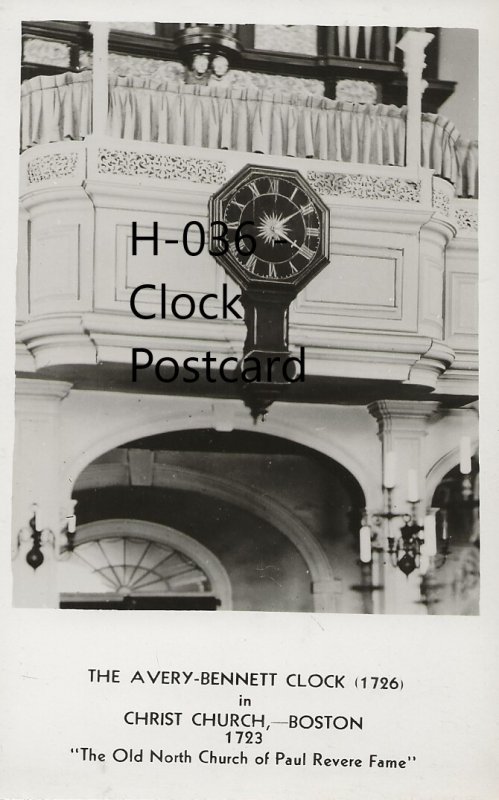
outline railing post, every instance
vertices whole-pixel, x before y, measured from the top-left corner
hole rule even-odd
[[[92,22],[90,26],[93,37],[93,83],[92,106],[92,133],[95,135],[105,135],[107,129],[108,107],[108,48],[109,24],[104,22]]]
[[[425,49],[435,36],[420,29],[409,29],[403,36],[396,46],[404,52],[404,64],[403,69],[407,76],[407,113],[406,136],[406,166],[419,168],[421,161],[421,119],[422,95],[428,84],[421,78],[425,65]]]

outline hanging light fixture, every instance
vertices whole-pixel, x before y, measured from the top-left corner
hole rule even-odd
[[[46,540],[51,538],[52,534],[50,530],[43,527],[40,517],[40,511],[36,503],[33,503],[32,510],[32,515],[28,523],[27,527],[23,527],[19,532],[17,538],[17,548],[19,549],[22,541],[27,541],[31,540],[32,545],[26,555],[26,562],[35,570],[39,568],[43,563],[45,559],[42,550],[42,538]]]
[[[411,468],[408,473],[407,492],[407,511],[395,512],[393,502],[393,494],[397,481],[397,460],[395,451],[389,451],[385,456],[383,482],[383,510],[370,514],[364,513],[359,534],[359,553],[361,564],[366,565],[372,564],[374,552],[387,554],[389,562],[408,576],[418,569],[423,577],[430,568],[440,568],[445,562],[449,553],[449,533],[446,510],[431,507],[422,519],[417,470]],[[460,451],[461,495],[464,502],[469,502],[473,496],[471,450],[471,439],[465,436],[460,439]],[[436,516],[437,512],[442,514],[441,548],[437,547]]]
[[[31,539],[32,545],[26,556],[26,561],[35,571],[44,563],[45,559],[42,549],[42,545],[47,542],[55,540],[54,533],[42,523],[40,510],[36,502],[32,508],[32,516],[28,522],[28,526],[20,530],[17,537],[17,550],[21,545],[21,541],[26,541]],[[74,511],[77,501],[71,499],[71,512],[65,516],[65,521],[62,533],[67,537],[67,545],[65,549],[70,552],[74,549],[74,539],[76,532],[76,518]]]

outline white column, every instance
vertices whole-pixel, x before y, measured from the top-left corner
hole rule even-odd
[[[384,400],[370,404],[369,410],[378,422],[378,434],[382,447],[382,459],[384,463],[388,453],[396,453],[396,478],[392,493],[394,513],[405,513],[411,510],[407,501],[410,471],[414,471],[419,490],[419,515],[422,520],[426,512],[425,499],[425,440],[428,430],[428,422],[440,405],[434,401],[418,401]],[[426,613],[424,605],[420,604],[420,576],[416,571],[407,577],[398,568],[390,564],[385,553],[383,572],[384,596],[384,612],[396,614],[407,613],[411,614]],[[399,519],[397,525],[404,524]]]
[[[105,135],[107,129],[109,80],[108,73],[108,46],[109,24],[104,22],[93,22],[90,26],[93,37],[93,86],[92,109],[93,120],[92,131],[94,135]]]
[[[71,388],[71,383],[33,379],[19,379],[16,385],[16,425],[13,478],[13,576],[14,587],[13,602],[16,607],[58,607],[58,594],[56,576],[56,558],[59,548],[59,536],[61,528],[60,489],[60,456],[59,451],[61,402]],[[52,535],[42,537],[43,562],[35,571],[26,561],[26,556],[33,544],[30,534],[29,521],[33,514],[34,503],[42,527],[50,530]]]
[[[407,115],[406,138],[406,165],[412,167],[419,167],[421,160],[421,119],[422,95],[427,86],[427,82],[421,79],[425,64],[425,49],[435,36],[422,30],[409,29],[396,46],[404,52],[404,71],[407,76]]]

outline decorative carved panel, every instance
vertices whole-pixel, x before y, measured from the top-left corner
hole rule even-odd
[[[155,178],[166,180],[178,179],[193,182],[211,184],[224,182],[226,174],[226,167],[223,162],[207,159],[163,155],[156,153],[147,153],[117,149],[99,148],[97,169],[99,173],[129,176],[139,176]]]
[[[437,210],[442,216],[448,217],[450,213],[450,198],[448,194],[434,188],[432,192],[432,202],[433,208]]]
[[[421,182],[409,179],[360,174],[323,172],[309,171],[307,177],[312,186],[322,195],[345,196],[372,200],[379,199],[421,203]]]
[[[78,158],[78,153],[73,152],[67,153],[55,153],[37,157],[30,160],[27,170],[27,177],[29,184],[38,183],[68,176],[73,175],[76,169]]]
[[[454,216],[456,225],[459,231],[470,232],[478,232],[478,210],[476,207],[470,208],[462,206],[456,206],[454,210]]]

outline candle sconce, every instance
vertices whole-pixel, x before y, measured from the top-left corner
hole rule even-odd
[[[21,542],[31,540],[32,545],[26,555],[26,561],[35,571],[44,563],[45,559],[42,548],[45,543],[55,541],[55,537],[53,532],[50,528],[44,527],[40,521],[40,515],[36,502],[33,506],[33,512],[27,527],[21,529],[18,534],[17,539],[17,549],[21,547]],[[73,512],[65,517],[66,522],[61,532],[67,539],[66,551],[72,552],[74,548],[74,539],[76,532],[76,517]],[[73,511],[77,501],[72,501],[73,505]]]
[[[418,515],[419,501],[409,501],[410,512],[394,512],[392,497],[393,487],[384,487],[384,509],[369,516],[365,513],[360,533],[360,558],[362,563],[371,563],[374,548],[387,552],[391,566],[397,567],[408,577],[416,568],[426,572],[432,558],[437,555],[434,508],[425,516],[424,523],[420,524]],[[396,520],[402,521],[404,525],[397,525]]]
[[[54,539],[53,532],[48,528],[43,527],[40,521],[40,515],[36,504],[33,504],[33,511],[27,527],[21,529],[18,534],[17,541],[17,548],[19,549],[22,541],[27,541],[31,540],[32,545],[26,555],[26,561],[33,570],[37,570],[44,562],[45,558],[42,549],[43,544]]]
[[[31,529],[31,538],[33,543],[31,548],[26,555],[26,561],[35,571],[44,561],[44,556],[41,549],[43,531],[38,529],[36,523],[36,514],[33,515],[29,522],[29,525]]]
[[[420,502],[417,470],[409,469],[407,500],[409,511],[395,513],[393,503],[393,493],[396,483],[396,454],[391,450],[386,455],[384,465],[383,510],[370,515],[364,512],[362,523],[359,534],[360,543],[360,560],[362,565],[372,563],[373,553],[376,549],[386,552],[390,563],[400,569],[407,577],[417,569],[423,578],[426,574],[442,567],[450,554],[450,539],[447,507],[450,495],[447,488],[422,521],[419,510]],[[459,452],[459,464],[460,482],[458,491],[467,509],[475,509],[478,505],[472,474],[471,439],[465,436],[460,439]],[[436,517],[439,513],[440,532],[438,548]]]
[[[67,543],[65,547],[66,552],[72,553],[74,549],[74,542],[76,534],[76,517],[74,513],[72,513],[66,516],[66,521],[65,526],[62,532],[66,537]],[[74,506],[77,501],[73,501]]]

